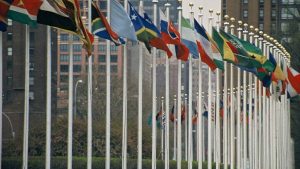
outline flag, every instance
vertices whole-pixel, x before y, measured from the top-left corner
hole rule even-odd
[[[175,112],[175,107],[174,104],[171,110],[170,114],[169,118],[170,116],[170,121],[174,122],[176,118],[175,117],[174,112],[175,114],[174,110]]]
[[[218,48],[220,52],[223,57],[223,59],[229,62],[233,63],[237,63],[237,59],[236,57],[229,46],[230,44],[231,43],[227,43],[229,42],[223,38],[213,26],[213,31],[212,35],[213,35],[212,37],[214,41],[215,41]]]
[[[154,25],[152,21],[146,13],[144,13],[144,18],[142,18],[142,21],[150,38],[149,40],[149,44],[153,47],[160,49],[166,52],[169,58],[172,56],[172,53],[166,44],[161,37],[162,37],[160,32],[156,26]]]
[[[223,61],[221,56],[218,50],[215,46],[211,41],[212,40],[209,36],[204,27],[202,26],[194,19],[194,25],[196,36],[196,40],[199,52],[201,57],[201,61],[202,61],[208,65],[213,71],[217,68],[224,69]]]
[[[192,124],[195,124],[193,125],[197,124],[198,113],[196,109],[195,109],[193,114],[192,117]]]
[[[94,2],[92,2],[92,30],[93,34],[94,34],[101,38],[109,40],[115,43],[115,45],[120,45],[125,43],[125,41],[119,37],[119,35],[113,31],[105,17],[99,9],[96,3]]]
[[[300,94],[300,75],[295,69],[287,67],[288,81],[289,82],[288,86],[288,90],[291,97],[295,96],[299,94]]]
[[[275,81],[282,80],[283,82],[286,78],[286,77],[282,70],[277,63],[272,53],[270,51],[269,54],[269,58],[270,62],[274,65],[275,68],[273,72],[272,73],[272,80]]]
[[[37,25],[37,16],[39,9],[42,4],[42,0],[14,0],[10,6],[8,13],[7,12],[8,18],[21,23],[31,25],[29,26],[36,27]]]
[[[3,32],[7,30],[7,14],[10,6],[12,2],[12,0],[0,0],[0,31],[2,31]]]
[[[137,41],[137,38],[135,32],[134,27],[127,13],[124,9],[122,5],[116,0],[111,0],[111,23],[110,23],[112,28],[120,37],[127,38],[133,41]]]
[[[182,43],[181,42],[180,35],[178,31],[176,29],[171,21],[168,22],[167,18],[161,10],[159,10],[160,12],[160,20],[161,33],[163,41],[167,44],[174,44],[177,58],[178,59],[185,61],[187,61],[189,53],[189,49]]]
[[[181,111],[181,121],[182,123],[185,119],[186,113],[185,106],[182,106]]]
[[[186,46],[189,50],[189,51],[193,56],[193,58],[199,58],[199,54],[197,48],[196,40],[194,30],[193,28],[187,20],[183,16],[182,19],[181,25],[182,31],[182,35],[181,39],[182,41]]]
[[[257,61],[249,56],[246,50],[244,49],[242,44],[241,44],[236,36],[229,34],[224,31],[220,29],[220,33],[223,38],[227,41],[227,43],[234,54],[236,55],[237,61],[236,65],[243,67],[250,68],[259,68],[263,66]]]

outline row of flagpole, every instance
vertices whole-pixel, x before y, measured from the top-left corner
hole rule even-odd
[[[271,95],[270,99],[266,98],[266,88],[261,92],[260,86],[257,94],[257,88],[254,89],[255,100],[259,100],[259,106],[255,101],[254,118],[254,131],[252,131],[252,120],[249,120],[249,130],[247,135],[246,113],[247,99],[247,73],[243,70],[243,125],[237,124],[237,146],[234,142],[234,104],[233,100],[234,91],[230,89],[230,113],[228,112],[227,74],[227,63],[225,62],[224,96],[223,145],[223,162],[226,167],[230,158],[231,169],[235,160],[234,152],[236,146],[237,160],[237,168],[246,168],[248,155],[250,159],[250,165],[254,165],[254,168],[269,168],[275,165],[273,160],[277,161],[276,168],[283,168],[288,166],[287,159],[289,156],[289,127],[289,112],[288,101],[286,95],[281,96],[280,111],[276,111],[274,116],[276,124],[271,121],[273,118],[272,110],[276,107],[276,101]],[[26,25],[26,30],[25,75],[24,123],[23,162],[23,168],[27,169],[28,157],[29,104],[29,29]],[[50,169],[51,143],[51,63],[50,29],[48,26],[47,31],[47,38],[48,42],[47,51],[47,111],[46,116],[47,120],[46,147],[46,168]],[[73,68],[72,43],[70,42],[69,65],[69,87],[68,128],[68,168],[72,168],[72,149],[73,105]],[[107,62],[106,115],[106,169],[110,169],[110,58],[110,41],[107,41]],[[92,69],[92,60],[89,56],[88,81],[88,140],[87,168],[91,169],[92,160]],[[123,110],[123,129],[122,168],[127,168],[126,152],[127,150],[127,82],[126,66],[127,53],[124,47],[124,53]],[[157,101],[156,100],[156,48],[153,51],[153,67],[152,120],[152,168],[156,169],[156,128],[155,121]],[[140,43],[139,52],[140,57],[139,64],[139,105],[138,110],[139,114],[138,135],[138,168],[142,168],[142,79],[143,59],[142,47]],[[177,156],[177,168],[181,168],[181,164],[182,152],[181,147],[182,143],[181,126],[181,61],[178,59],[178,72],[177,115]],[[189,65],[188,120],[188,167],[192,169],[192,112],[192,60],[190,56]],[[199,168],[202,168],[202,135],[202,118],[201,114],[202,106],[202,65],[199,57],[198,122],[198,159]],[[209,68],[208,111],[208,165],[211,169],[213,160],[212,155],[212,99],[211,71]],[[254,35],[255,44],[259,46],[263,50],[265,55],[269,57],[269,49],[274,49],[278,62],[282,61],[284,54],[276,47],[266,40],[266,36],[263,36],[261,31],[260,36]],[[216,71],[216,91],[216,110],[217,123],[215,129],[216,135],[214,139],[220,138],[218,123],[219,97],[220,88],[219,79],[219,70]],[[169,168],[169,118],[166,114],[165,153],[165,168]],[[238,67],[238,83],[237,87],[238,97],[238,104],[237,122],[240,123],[240,117],[241,75],[241,71]],[[166,77],[166,102],[165,111],[169,114],[169,77]],[[252,87],[249,87],[249,118],[252,113]],[[230,76],[230,88],[234,89],[233,78],[233,67],[231,63],[229,72]],[[157,23],[157,0],[154,0],[154,23]],[[214,161],[220,164],[219,148],[214,148],[214,154],[217,153],[217,157]],[[227,117],[230,115],[230,142],[228,144],[229,129]],[[166,76],[169,76],[169,68],[168,59],[166,59]],[[180,5],[178,9],[179,13],[178,22],[180,24],[182,7]],[[241,38],[243,29],[239,26],[238,32],[239,38]],[[108,22],[110,19],[110,4],[108,1]],[[212,15],[209,19],[209,27],[213,25]],[[225,31],[228,31],[229,22],[225,22]],[[243,32],[245,41],[247,39],[247,29]],[[232,35],[234,32],[234,24],[230,26]],[[240,144],[241,137],[241,131],[243,134],[243,145]],[[249,74],[249,84],[252,85],[251,81],[253,77]],[[169,5],[166,5],[167,13],[169,19]],[[1,116],[0,121],[2,121],[2,97],[1,100]],[[253,32],[249,32],[251,42],[252,40]],[[269,142],[274,143],[276,141],[276,146],[269,145]],[[191,10],[191,22],[193,22],[193,13]],[[221,141],[218,139],[216,145],[221,145]],[[254,135],[254,144],[252,141],[251,136]],[[0,89],[2,89],[2,81],[1,79]],[[0,38],[2,44],[2,32]],[[0,137],[2,143],[2,131]],[[228,151],[228,145],[230,145],[230,151]],[[141,0],[140,9],[143,5]],[[198,18],[202,21],[200,14]],[[278,141],[273,139],[278,137]],[[257,78],[255,78],[255,87],[256,83]],[[71,35],[68,40],[71,41]],[[282,65],[287,66],[285,62]],[[257,125],[257,118],[259,121]],[[275,126],[276,130],[272,127]]]

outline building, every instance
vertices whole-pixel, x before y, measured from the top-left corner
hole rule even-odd
[[[71,41],[69,41],[70,34],[64,31],[58,30],[57,37],[57,42],[58,46],[57,53],[58,56],[57,63],[57,103],[58,112],[67,112],[68,104],[68,87],[69,67],[69,63],[70,47],[72,44],[73,56],[73,60],[74,88],[76,83],[80,79],[87,83],[88,59],[85,49],[82,48],[82,43],[78,37],[74,35],[71,35]],[[93,87],[97,84],[105,83],[106,76],[106,40],[95,37],[93,45],[92,59],[93,65]],[[110,55],[111,63],[111,72],[112,78],[122,78],[122,47],[118,47],[111,43],[111,57]],[[84,0],[79,2],[82,10],[83,22],[87,24],[86,18],[88,11],[87,9],[88,1]],[[107,1],[101,0],[98,3],[101,10],[105,15],[106,13]]]
[[[20,136],[23,129],[24,96],[25,82],[25,26],[16,22],[8,21],[8,25],[7,31],[2,33],[3,37],[2,41],[3,43],[3,64],[3,88],[3,112],[5,116],[3,119],[3,132],[4,141],[7,137],[10,138],[11,127],[16,133],[16,137]],[[38,25],[38,27],[30,29],[30,79],[29,83],[30,87],[29,98],[29,106],[30,121],[34,121],[37,117],[40,117],[40,122],[44,121],[41,118],[45,117],[46,111],[46,72],[47,68],[46,51],[47,44],[46,37],[46,27],[42,25]],[[56,84],[56,60],[57,56],[56,49],[57,48],[56,41],[56,31],[52,29],[51,34],[52,43],[51,47],[52,57],[52,84]],[[55,113],[56,107],[56,89],[55,85],[52,88],[52,113]],[[11,120],[12,124],[10,128],[9,120]]]

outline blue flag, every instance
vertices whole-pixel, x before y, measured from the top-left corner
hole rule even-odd
[[[112,28],[120,37],[127,38],[133,41],[137,41],[137,38],[135,32],[134,26],[131,21],[131,20],[121,4],[116,0],[111,0],[111,22],[110,24]]]

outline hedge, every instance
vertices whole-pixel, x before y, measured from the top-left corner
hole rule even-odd
[[[7,169],[18,169],[22,168],[22,158],[20,157],[4,157],[2,160],[2,168]],[[28,169],[40,169],[45,168],[45,158],[43,157],[30,157],[28,163]],[[51,162],[51,168],[56,169],[66,169],[67,167],[67,158],[65,157],[52,157]],[[86,167],[86,163],[87,161],[85,157],[73,157],[73,169],[85,169]],[[93,157],[92,164],[93,169],[105,169],[105,158],[101,157]],[[111,161],[111,168],[114,169],[122,169],[122,160],[119,158],[112,158]],[[136,169],[137,167],[137,160],[135,159],[128,159],[128,163],[127,168],[130,169]],[[151,160],[147,159],[144,159],[142,163],[142,168],[145,169],[151,169]],[[157,164],[157,169],[164,169],[164,161],[158,159]],[[170,169],[175,169],[177,168],[176,163],[177,162],[171,160],[170,163]],[[182,165],[182,169],[187,169],[187,162],[183,160]],[[193,169],[197,169],[197,163],[195,160],[193,163]],[[207,169],[207,163],[203,161],[203,169]],[[213,164],[213,169],[215,169],[215,164]],[[221,166],[221,169],[223,169],[223,166]]]

